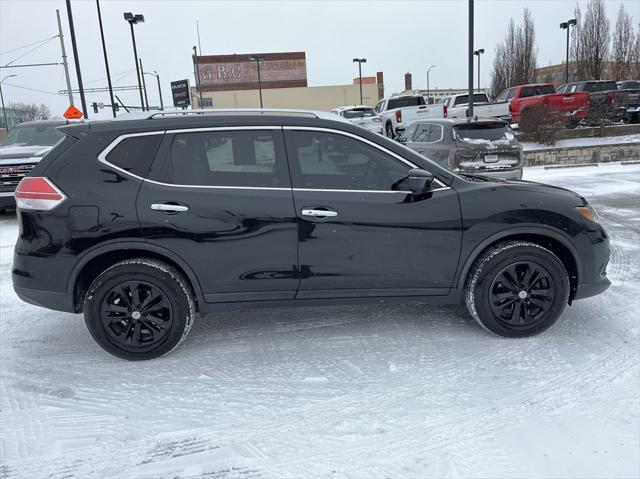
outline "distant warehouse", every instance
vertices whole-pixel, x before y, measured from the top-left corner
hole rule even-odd
[[[306,57],[306,52],[282,52],[274,53],[216,55],[199,56],[193,55],[194,71],[198,73],[196,85],[191,88],[193,108],[247,108],[260,106],[259,88],[261,87],[264,108],[285,108],[329,110],[339,106],[360,104],[360,93],[359,78],[354,79],[352,84],[308,87]],[[363,103],[373,107],[384,94],[383,79],[383,72],[378,72],[375,77],[363,77]],[[352,64],[345,64],[344,71],[354,71]],[[260,76],[258,79],[258,63]]]

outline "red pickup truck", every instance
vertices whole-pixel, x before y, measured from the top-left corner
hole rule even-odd
[[[589,97],[588,93],[581,92],[575,93],[557,93],[552,84],[534,84],[530,85],[522,85],[511,88],[514,92],[509,105],[509,109],[513,123],[519,123],[528,115],[533,114],[541,109],[543,109],[552,114],[556,114],[570,125],[576,125],[587,116],[589,101]]]

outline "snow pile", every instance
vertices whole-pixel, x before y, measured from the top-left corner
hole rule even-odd
[[[630,135],[600,137],[578,138],[560,140],[553,145],[549,145],[529,142],[521,142],[525,151],[551,149],[568,148],[592,146],[613,145],[619,145],[637,144],[640,150],[640,134],[632,134]]]

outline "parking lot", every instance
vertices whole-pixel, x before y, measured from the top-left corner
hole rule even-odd
[[[603,295],[574,303],[552,329],[534,338],[515,340],[490,336],[472,321],[463,307],[400,305],[256,309],[201,317],[183,346],[171,355],[153,361],[132,363],[111,357],[92,341],[81,317],[45,310],[19,302],[11,287],[12,249],[18,230],[14,215],[0,216],[0,356],[2,400],[0,415],[0,478],[56,478],[259,477],[263,478],[512,477],[636,477],[640,476],[640,165],[613,164],[578,168],[525,170],[525,178],[574,189],[594,204],[612,240],[612,259],[608,270],[613,286]]]

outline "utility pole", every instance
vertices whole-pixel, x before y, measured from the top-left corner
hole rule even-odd
[[[74,103],[71,85],[69,72],[66,53],[63,37],[63,31],[62,29],[59,10],[56,10],[57,20],[59,31],[59,35],[61,46],[63,64],[68,92],[69,102],[70,106]]]
[[[363,92],[362,75],[361,64],[367,62],[367,58],[354,58],[352,63],[358,63],[359,73],[359,81],[360,101],[360,105],[363,105]]]
[[[483,49],[479,49],[474,51],[474,56],[475,54],[478,58],[478,71],[477,73],[478,83],[477,88],[479,93],[480,91],[480,55],[484,53],[486,51]]]
[[[152,73],[155,75],[157,81],[158,89],[160,104],[160,108],[163,112],[164,108],[162,93],[161,86],[159,75],[156,70]]]
[[[149,111],[149,105],[146,86],[146,82],[144,76],[144,72],[141,57],[139,60],[141,76],[142,80],[144,94],[144,98],[146,106],[146,110]]]
[[[565,73],[565,83],[568,83],[569,79],[569,56],[570,34],[570,27],[577,24],[577,19],[569,19],[568,21],[560,23],[560,29],[566,29],[567,33],[566,38],[566,52]]]
[[[468,0],[468,115],[471,120],[473,117],[473,89],[474,77],[473,73],[474,53],[474,0]]]
[[[15,77],[18,75],[12,74],[6,76],[0,80],[0,101],[2,108],[3,115],[5,124],[5,129],[7,133],[9,131],[9,127],[6,112],[2,90],[2,83],[8,78]]]
[[[105,41],[100,7],[99,0],[96,0],[96,3],[98,16],[100,31],[106,72],[111,105],[113,118],[117,117],[116,116],[116,107],[114,99],[112,84],[111,80],[107,54],[106,45]]]
[[[199,76],[198,63],[198,54],[197,47],[193,45],[193,51],[194,71],[196,90],[198,100],[198,104],[199,108],[203,109],[202,100],[202,92],[200,88]]]
[[[430,99],[430,70],[435,67],[435,65],[432,65],[428,68],[427,73],[427,104],[431,104]]]
[[[88,112],[85,98],[83,85],[80,66],[74,27],[71,4],[70,0],[66,0],[66,5],[69,23],[75,65],[77,78],[78,81],[79,91],[84,118],[88,120]]]
[[[134,29],[134,24],[140,23],[144,22],[144,16],[140,14],[135,14],[135,15],[130,12],[126,12],[124,15],[124,19],[129,23],[130,27],[133,47],[134,53],[134,61],[136,66],[136,70],[138,86],[140,97],[141,107],[144,112],[144,101],[139,67],[138,60],[139,58],[137,52]]]

